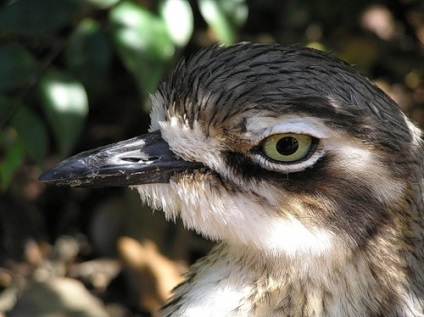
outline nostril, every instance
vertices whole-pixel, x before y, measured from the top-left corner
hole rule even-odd
[[[153,156],[144,158],[136,157],[122,157],[121,159],[124,161],[132,163],[137,163],[141,161],[143,162],[152,161],[159,159],[159,157],[157,156]]]
[[[125,158],[120,158],[124,161],[126,161],[132,163],[136,163],[140,161],[141,160],[140,158],[132,157],[123,157]]]

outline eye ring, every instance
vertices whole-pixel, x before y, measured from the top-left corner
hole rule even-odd
[[[272,161],[280,163],[297,163],[310,157],[317,147],[318,139],[306,134],[284,133],[275,134],[268,137],[263,140],[260,145],[260,150],[266,158]]]

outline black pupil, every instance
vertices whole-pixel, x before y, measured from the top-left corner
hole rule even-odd
[[[283,137],[277,142],[276,146],[276,150],[282,155],[286,156],[294,154],[298,149],[299,148],[299,144],[297,140],[293,137]]]

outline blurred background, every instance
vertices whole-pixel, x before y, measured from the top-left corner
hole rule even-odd
[[[0,316],[100,316],[154,316],[169,294],[169,290],[182,280],[181,275],[193,261],[206,254],[213,244],[177,225],[165,222],[162,212],[153,212],[141,204],[137,193],[126,188],[80,189],[47,187],[36,181],[40,173],[75,153],[145,133],[149,127],[150,93],[154,92],[161,79],[166,77],[180,58],[191,55],[199,49],[217,42],[228,44],[240,41],[269,42],[311,47],[329,52],[354,65],[387,92],[418,125],[424,125],[424,4],[422,0],[358,1],[260,0],[7,0],[0,5]]]

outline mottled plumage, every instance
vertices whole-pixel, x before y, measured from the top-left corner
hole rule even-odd
[[[123,145],[82,154],[72,158],[44,176],[42,180],[53,183],[92,186],[99,184],[132,185],[152,207],[163,210],[168,219],[181,218],[186,226],[219,243],[209,255],[194,265],[187,276],[187,281],[175,289],[174,296],[161,312],[163,316],[424,316],[424,227],[422,186],[423,176],[423,145],[420,132],[405,116],[388,96],[350,66],[326,54],[313,50],[269,44],[242,43],[229,47],[214,46],[201,51],[186,61],[182,61],[154,95],[150,139],[142,138],[128,153]],[[264,146],[271,136],[281,137],[282,142],[275,145],[278,157],[289,158],[301,145],[299,135],[308,137],[307,153],[296,160],[282,161],[269,154]],[[168,156],[150,147],[159,139]],[[116,175],[127,175],[133,171],[137,176],[125,181]],[[164,173],[151,180],[149,175],[158,169]],[[177,159],[173,170],[168,154]],[[111,166],[119,171],[110,172]]]

